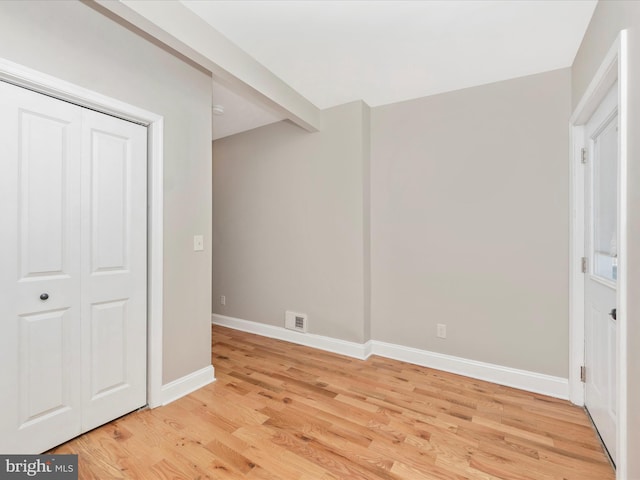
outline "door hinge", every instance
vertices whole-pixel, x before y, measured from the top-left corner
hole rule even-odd
[[[582,257],[581,260],[581,269],[582,273],[586,273],[587,271],[588,265],[588,261],[587,257]]]
[[[586,383],[586,368],[585,366],[581,366],[580,369],[580,379],[582,383]]]
[[[582,164],[586,164],[587,162],[588,154],[586,148],[582,148],[581,151],[581,162]]]

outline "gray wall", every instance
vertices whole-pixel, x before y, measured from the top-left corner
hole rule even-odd
[[[283,327],[285,309],[309,314],[309,332],[355,342],[364,342],[368,334],[365,303],[368,282],[365,278],[365,207],[367,186],[364,180],[368,162],[367,107],[360,101],[323,111],[324,126],[320,132],[308,133],[288,122],[281,122],[216,141],[213,145],[214,174],[213,179],[213,312],[220,314]],[[226,295],[226,307],[220,304],[220,295]]]
[[[213,287],[214,313],[282,327],[285,308],[309,313],[312,333],[359,342],[369,338],[563,377],[568,373],[568,120],[570,112],[570,73],[567,69],[372,109],[356,102],[324,111],[324,129],[311,135],[287,123],[276,124],[214,142],[214,210]],[[447,323],[448,339],[436,339],[436,323]],[[220,295],[226,295],[227,306],[219,305]]]
[[[627,273],[629,298],[627,305],[620,305],[619,309],[627,312],[628,334],[626,339],[628,355],[627,393],[628,415],[628,464],[627,479],[640,480],[640,458],[637,454],[640,450],[640,411],[637,407],[640,403],[640,294],[640,213],[640,124],[640,43],[640,1],[599,1],[572,68],[573,88],[573,105],[577,105],[585,90],[621,29],[628,29],[629,49],[628,53],[629,65],[629,100],[628,179],[628,269]]]
[[[76,1],[1,1],[0,6],[0,57],[10,60],[134,105],[164,116],[165,122],[164,157],[164,334],[163,382],[167,383],[211,364],[210,343],[211,268],[210,264],[211,198],[211,156],[210,129],[211,81],[210,76],[192,67],[84,4]],[[192,234],[205,234],[206,252],[193,253]]]
[[[563,377],[568,376],[568,120],[570,112],[570,71],[565,69],[372,109],[371,131],[372,209],[372,337],[377,340]],[[436,323],[447,324],[447,339],[436,338]]]

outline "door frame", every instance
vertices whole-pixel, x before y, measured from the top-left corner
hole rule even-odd
[[[0,80],[74,104],[140,124],[147,127],[147,221],[148,225],[147,236],[147,404],[152,408],[162,405],[162,368],[163,354],[162,350],[163,308],[163,135],[164,121],[163,117],[121,101],[4,59],[0,58]]]
[[[618,307],[616,348],[618,369],[617,388],[617,439],[618,457],[616,461],[616,474],[619,479],[626,478],[626,468],[628,455],[627,444],[627,356],[625,339],[627,335],[627,191],[628,87],[627,32],[622,29],[609,50],[571,116],[569,124],[570,134],[570,236],[569,313],[570,317],[569,374],[569,388],[570,400],[575,404],[583,406],[585,398],[584,386],[580,378],[580,369],[585,363],[585,277],[581,270],[582,264],[581,259],[585,254],[584,244],[585,230],[585,177],[581,157],[585,139],[584,126],[614,83],[618,82],[619,148],[618,199],[618,278],[616,303]]]

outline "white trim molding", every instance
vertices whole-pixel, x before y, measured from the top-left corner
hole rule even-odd
[[[585,218],[585,185],[584,172],[581,164],[580,151],[584,144],[584,127],[606,94],[617,81],[618,87],[619,163],[618,183],[619,189],[618,235],[617,334],[616,344],[618,369],[617,380],[617,440],[616,479],[626,479],[629,452],[627,442],[628,409],[627,398],[627,302],[628,294],[627,271],[627,243],[628,227],[627,201],[628,95],[628,65],[627,30],[622,30],[607,53],[575,109],[569,122],[571,146],[570,157],[571,218],[570,223],[570,351],[569,399],[575,404],[584,405],[584,386],[579,377],[580,367],[585,364],[585,318],[584,305],[585,301],[584,280],[580,265],[584,252]]]
[[[585,208],[584,204],[585,192],[584,172],[581,162],[581,153],[584,142],[584,127],[572,127],[570,131],[571,150],[570,155],[570,203],[571,220],[570,224],[569,289],[569,398],[572,403],[580,406],[584,406],[584,385],[581,380],[581,368],[584,364],[584,318],[585,313],[584,300],[585,282],[581,260],[585,253],[585,226],[584,222]]]
[[[162,400],[161,405],[166,405],[203,387],[215,381],[215,372],[213,366],[208,366],[171,382],[162,387]]]
[[[373,345],[372,353],[376,355],[464,376],[497,384],[563,399],[568,399],[569,388],[568,379],[534,372],[507,367],[414,348],[372,340]]]
[[[436,369],[502,385],[563,399],[569,399],[569,384],[568,379],[471,360],[374,340],[370,340],[362,344],[311,334],[306,334],[292,331],[279,327],[216,314],[212,314],[212,323],[222,326],[336,353],[362,360],[374,355]]]
[[[152,408],[162,404],[162,369],[163,355],[162,351],[163,321],[163,157],[163,117],[156,114],[46,74],[0,58],[0,80],[40,93],[84,107],[143,125],[147,127],[148,148],[148,233],[147,299],[148,333],[147,356],[147,403]]]
[[[212,314],[212,324],[223,326],[242,331],[306,346],[363,360],[367,358],[370,354],[370,347],[367,343],[363,344],[307,333],[302,333],[275,326],[260,323],[216,314]]]

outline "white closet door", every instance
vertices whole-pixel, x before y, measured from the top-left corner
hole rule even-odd
[[[0,281],[0,453],[38,452],[78,435],[81,431],[80,370],[80,342],[81,320],[79,298],[81,273],[80,262],[80,212],[81,110],[74,106],[0,82]]]
[[[0,82],[0,359],[0,453],[39,453],[146,404],[146,131],[144,127]]]
[[[146,127],[84,109],[83,123],[82,224],[82,304],[83,334],[82,340],[83,416],[83,430],[91,429],[146,404],[146,150]]]

